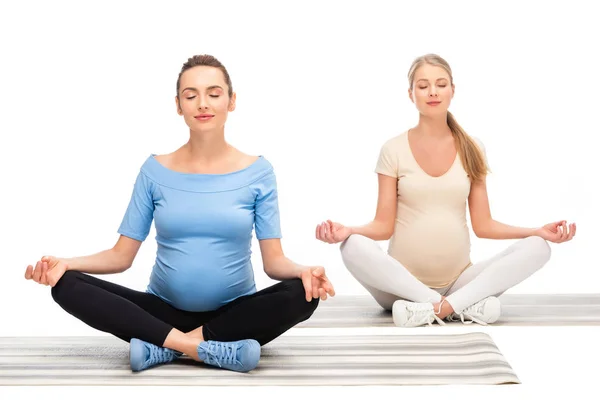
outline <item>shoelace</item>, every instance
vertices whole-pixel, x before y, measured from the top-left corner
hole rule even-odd
[[[152,345],[150,348],[149,362],[151,365],[159,363],[166,363],[172,361],[174,357],[173,350]]]
[[[407,311],[410,313],[407,322],[413,322],[417,325],[422,325],[424,321],[429,325],[433,325],[433,321],[431,318],[432,315],[436,321],[441,325],[446,325],[435,313],[431,307],[430,303],[413,303],[408,305],[407,306]]]
[[[487,326],[488,324],[475,316],[476,315],[483,315],[483,307],[486,302],[479,302],[467,308],[460,313],[455,315],[460,316],[460,319],[463,324],[470,324],[475,322],[481,325]],[[452,314],[447,318],[451,321],[455,321],[458,319]],[[465,320],[465,316],[471,319],[469,320]]]
[[[222,342],[210,342],[207,347],[201,347],[206,354],[207,358],[204,362],[214,363],[221,367],[222,367],[222,363],[225,364],[241,364],[237,361],[236,356],[238,347],[234,344],[230,344]]]

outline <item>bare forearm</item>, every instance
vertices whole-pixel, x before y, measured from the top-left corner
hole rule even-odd
[[[131,266],[131,261],[125,256],[114,249],[109,249],[92,255],[72,258],[64,258],[64,259],[68,266],[68,270],[72,270],[95,274],[110,274],[123,272]]]
[[[505,224],[492,219],[487,223],[475,231],[475,233],[479,238],[496,239],[520,239],[535,235],[535,229],[531,228],[519,227]]]
[[[380,240],[388,240],[392,236],[393,232],[393,224],[391,227],[387,224],[376,220],[373,220],[367,224],[360,226],[350,227],[351,234],[356,234],[364,236],[372,239],[377,241]]]
[[[269,278],[280,281],[289,279],[300,278],[302,271],[308,267],[296,263],[284,256],[280,256],[269,261],[267,265],[265,265],[265,272]]]

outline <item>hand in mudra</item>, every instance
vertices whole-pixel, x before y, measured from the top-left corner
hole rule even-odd
[[[557,243],[561,243],[569,241],[573,238],[576,233],[576,224],[574,223],[569,224],[564,220],[561,221],[553,222],[545,225],[535,230],[535,235],[541,237],[546,240],[550,242]]]
[[[341,242],[345,240],[350,236],[351,232],[350,228],[343,225],[339,223],[328,220],[325,222],[323,222],[316,227],[316,238],[324,242],[332,244]]]
[[[325,273],[325,269],[322,267],[310,267],[303,270],[300,277],[302,281],[306,294],[306,299],[308,303],[314,298],[319,298],[324,301],[326,300],[328,295],[332,297],[335,296],[335,291],[331,283]]]
[[[26,269],[25,278],[47,286],[55,286],[66,271],[68,267],[67,263],[63,260],[52,256],[44,256],[36,264],[35,268],[30,264]]]

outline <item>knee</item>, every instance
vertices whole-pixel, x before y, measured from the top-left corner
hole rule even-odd
[[[361,241],[362,240],[360,239],[365,237],[360,235],[354,234],[352,234],[342,242],[340,246],[340,251],[342,255],[343,256],[347,256],[356,251],[356,250],[360,245]]]
[[[347,268],[351,268],[352,263],[353,264],[352,260],[355,260],[360,254],[364,253],[364,249],[369,246],[370,243],[375,243],[372,240],[364,236],[356,234],[351,234],[340,246],[340,250],[342,257],[343,261]]]
[[[72,289],[78,278],[82,273],[77,271],[66,271],[61,278],[53,288],[52,286],[51,293],[52,297],[56,303],[60,304]]]
[[[315,311],[319,303],[319,299],[311,299],[310,303],[306,299],[306,292],[301,279],[292,279],[283,282],[285,290],[288,294],[287,298],[290,302],[291,309],[295,310],[303,320],[309,318]]]
[[[540,264],[540,267],[546,264],[549,260],[551,256],[551,249],[549,245],[546,240],[538,236],[532,236],[524,239],[527,244],[529,253]]]

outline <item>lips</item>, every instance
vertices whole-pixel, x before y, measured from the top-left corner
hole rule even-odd
[[[205,121],[209,120],[214,117],[214,115],[208,114],[199,114],[201,115],[194,116],[194,118],[200,121]]]
[[[431,101],[433,102],[428,102],[425,104],[431,105],[433,106],[438,105],[442,102],[440,101]]]

